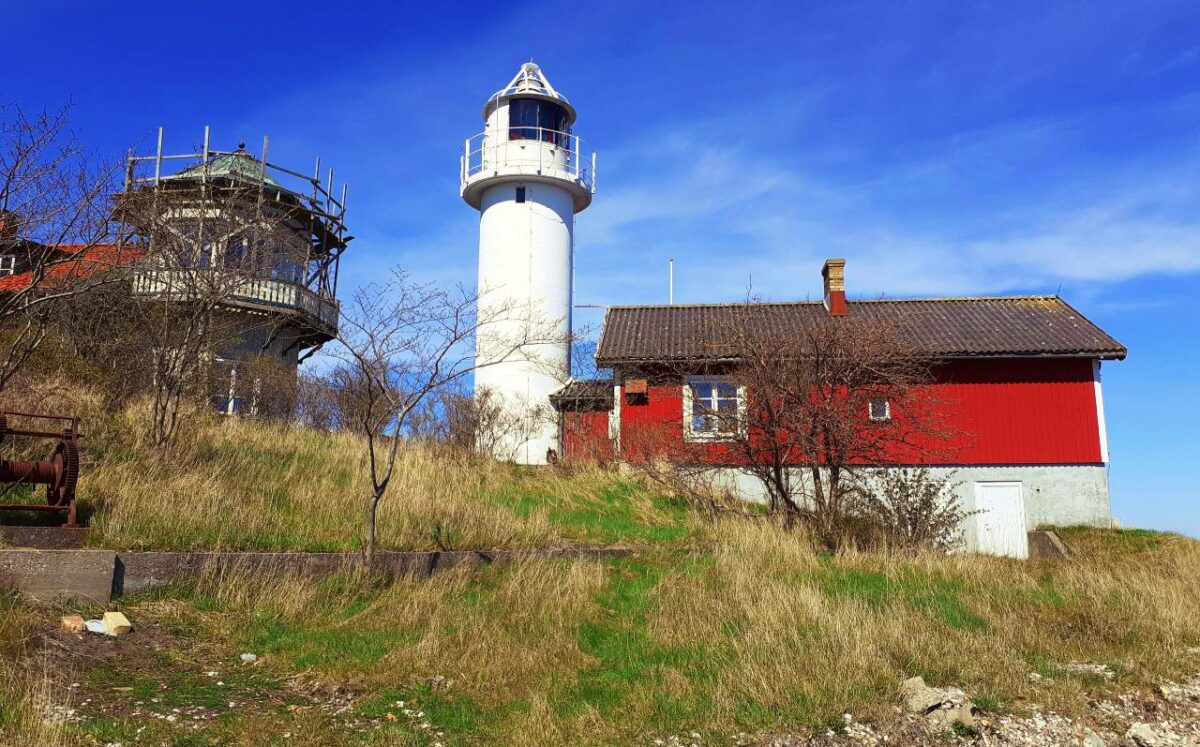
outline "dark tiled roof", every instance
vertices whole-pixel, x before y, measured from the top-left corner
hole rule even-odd
[[[551,404],[559,409],[599,409],[608,410],[612,408],[614,392],[612,379],[595,379],[593,380],[573,380],[557,391],[550,395]]]
[[[907,332],[929,355],[941,357],[1046,356],[1073,356],[1123,359],[1128,350],[1056,295],[1016,297],[952,298],[850,301],[848,316],[896,324]],[[714,346],[699,341],[715,340],[722,329],[727,329],[746,304],[716,305],[620,306],[608,309],[595,358],[600,366],[626,362],[702,359],[717,356]],[[763,333],[781,337],[828,313],[821,302],[761,303]]]

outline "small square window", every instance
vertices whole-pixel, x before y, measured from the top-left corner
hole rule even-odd
[[[692,377],[685,384],[684,411],[687,436],[692,440],[706,440],[728,438],[734,435],[741,420],[742,393],[738,385],[716,378]]]
[[[890,409],[890,401],[886,398],[875,398],[869,401],[869,416],[871,421],[883,422],[891,420]]]
[[[7,276],[15,273],[16,260],[16,256],[12,255],[0,256],[0,276]]]
[[[520,186],[516,188],[516,197],[515,201],[518,203],[522,203],[526,202],[526,187]]]

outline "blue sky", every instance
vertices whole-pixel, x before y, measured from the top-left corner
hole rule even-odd
[[[1196,387],[1200,380],[1200,4],[1179,2],[995,3],[632,3],[291,3],[20,3],[6,8],[7,75],[0,97],[32,109],[72,101],[76,133],[103,155],[152,147],[156,126],[165,125],[167,148],[182,150],[200,142],[203,124],[212,124],[216,148],[271,138],[271,158],[307,170],[317,154],[350,184],[350,227],[357,238],[343,265],[343,287],[357,285],[398,264],[423,278],[470,283],[474,280],[477,215],[457,198],[457,156],[464,138],[480,130],[482,102],[532,56],[580,111],[576,132],[600,152],[599,194],[577,223],[577,304],[665,302],[667,257],[677,260],[678,302],[737,300],[748,288],[772,300],[820,297],[819,267],[825,256],[845,256],[852,297],[1058,292],[1131,348],[1129,360],[1104,366],[1114,510],[1125,523],[1200,533],[1200,491],[1190,466],[1200,452]]]

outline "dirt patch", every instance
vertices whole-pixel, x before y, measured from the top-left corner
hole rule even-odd
[[[131,614],[136,629],[122,637],[72,633],[57,627],[58,613],[45,612],[43,632],[34,637],[29,666],[36,667],[49,679],[55,702],[46,718],[69,725],[81,744],[261,744],[266,735],[298,745],[317,744],[335,734],[347,736],[396,729],[399,724],[385,718],[362,718],[354,709],[364,694],[276,670],[269,657],[259,656],[252,662],[243,662],[239,652],[211,643],[180,628],[187,623],[169,610],[161,619],[144,607]]]

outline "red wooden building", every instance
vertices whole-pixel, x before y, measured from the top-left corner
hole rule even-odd
[[[824,265],[825,301],[766,304],[759,310],[768,316],[772,333],[784,334],[818,315],[858,317],[884,322],[903,316],[905,326],[925,353],[939,361],[931,387],[939,418],[954,435],[942,461],[928,465],[936,472],[952,472],[961,502],[969,509],[981,510],[967,529],[967,545],[1006,554],[1023,555],[1025,530],[1044,524],[1108,526],[1111,522],[1107,477],[1108,458],[1100,377],[1102,361],[1124,359],[1127,350],[1058,296],[1035,296],[846,301],[842,260],[831,260]],[[696,453],[714,468],[727,471],[730,484],[753,500],[762,490],[729,459],[718,438],[706,431],[705,408],[736,407],[742,393],[718,376],[672,374],[691,364],[713,360],[714,353],[695,341],[708,339],[745,304],[610,307],[595,356],[598,367],[612,369],[612,380],[573,382],[551,398],[561,415],[563,455],[570,460],[618,460],[689,442],[703,445]],[[867,417],[888,418],[887,403]]]

